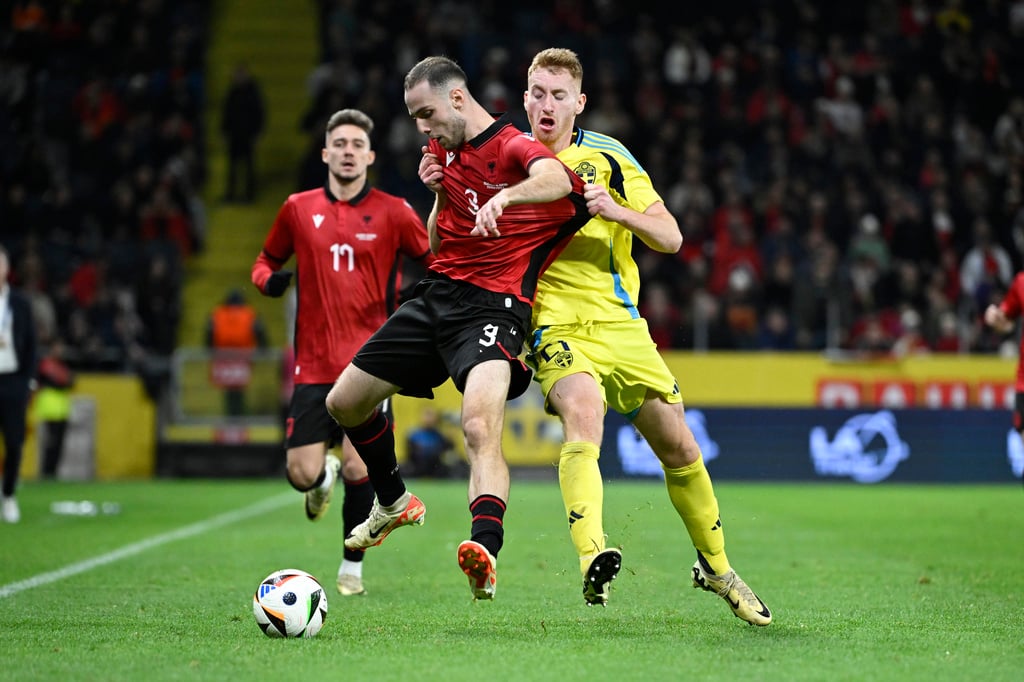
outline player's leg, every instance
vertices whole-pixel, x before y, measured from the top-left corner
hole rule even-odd
[[[652,392],[632,422],[662,462],[669,498],[683,521],[696,549],[716,572],[727,572],[730,567],[725,551],[725,542],[719,518],[719,507],[699,446],[685,421],[684,409],[681,402],[671,403]]]
[[[546,395],[552,411],[558,415],[563,425],[564,440],[558,462],[559,482],[573,543],[582,562],[605,548],[605,539],[602,520],[603,486],[598,462],[599,450],[603,432],[604,398],[599,385],[590,374],[579,372],[559,379]]]
[[[385,505],[390,505],[405,492],[403,483],[398,475],[393,432],[391,422],[387,414],[379,408],[380,403],[395,393],[398,387],[374,376],[351,363],[343,372],[327,396],[326,405],[329,413],[344,429],[346,434],[365,463],[380,502]]]
[[[298,384],[294,389],[286,422],[286,478],[296,490],[304,493],[305,513],[310,520],[318,520],[325,514],[330,502],[340,467],[340,462],[336,456],[327,454],[327,444],[332,438],[332,432],[337,430],[337,426],[324,414],[323,401],[329,386],[314,384]]]
[[[340,448],[342,455],[342,479],[344,483],[344,495],[342,508],[343,536],[347,537],[359,523],[367,519],[373,506],[374,492],[368,476],[366,466],[346,436]],[[365,550],[345,548],[342,561],[338,570],[336,584],[338,592],[344,596],[349,596],[365,594],[362,578]]]
[[[725,543],[717,499],[698,444],[686,422],[682,402],[668,402],[665,396],[651,393],[637,414],[634,424],[662,462],[669,498],[685,525],[692,542],[698,553],[698,560],[691,570],[694,586],[716,593],[726,600],[735,615],[754,625],[768,625],[771,621],[771,612],[730,566],[725,550]]]
[[[461,419],[461,425],[464,433],[467,458],[471,467],[468,491],[470,501],[483,494],[490,494],[506,500],[509,489],[509,471],[501,450],[501,436],[504,418],[504,409],[510,373],[508,362],[493,360],[476,365],[469,373],[464,391]]]
[[[287,480],[297,490],[304,493],[304,507],[307,518],[313,522],[323,517],[329,507],[341,464],[339,459],[334,454],[328,454],[326,443],[318,442],[290,448],[286,452],[287,466]]]
[[[607,549],[603,521],[603,484],[599,463],[606,403],[603,386],[599,382],[600,368],[592,362],[591,356],[600,357],[608,354],[602,335],[574,324],[540,329],[534,336],[535,346],[530,357],[536,369],[536,377],[546,398],[546,411],[559,416],[563,429],[563,441],[558,462],[559,484],[571,538],[578,557],[583,584],[583,597],[588,605],[607,605],[610,582],[616,577],[621,566],[621,551],[616,548]]]
[[[390,416],[379,405],[401,390],[404,395],[416,397],[432,397],[432,389],[442,384],[449,376],[446,366],[439,356],[436,346],[437,323],[433,309],[439,298],[445,305],[449,304],[443,292],[433,293],[435,286],[425,281],[417,287],[418,296],[402,305],[364,344],[338,378],[328,394],[325,402],[329,414],[342,427],[365,464],[379,503],[384,506],[391,506],[407,492],[398,469],[394,437]]]
[[[462,415],[462,428],[464,433],[467,459],[470,467],[468,491],[469,508],[472,516],[470,540],[462,543],[458,551],[459,565],[469,578],[472,591],[475,599],[492,599],[496,585],[496,561],[503,544],[504,535],[503,520],[508,498],[510,483],[509,471],[501,447],[505,403],[511,374],[509,362],[503,360],[490,360],[476,365],[469,371],[463,392]]]
[[[526,391],[531,381],[531,372],[518,357],[523,347],[531,312],[530,306],[510,295],[495,293],[456,281],[448,287],[447,295],[437,305],[437,318],[443,320],[437,347],[457,389],[463,394],[461,421],[470,471],[468,493],[471,517],[471,539],[460,544],[457,555],[460,568],[467,575],[474,599],[492,599],[496,584],[496,561],[504,539],[503,520],[509,493],[509,472],[501,447],[505,403]]]
[[[602,373],[609,407],[629,418],[660,460],[665,471],[667,491],[671,501],[685,525],[694,545],[716,571],[729,569],[718,512],[718,504],[696,440],[686,423],[681,394],[676,381],[651,338],[645,320],[638,319],[625,322],[605,325],[602,335],[610,346],[607,351],[611,354],[605,363],[611,369]]]
[[[422,524],[425,512],[422,502],[407,490],[398,468],[393,429],[391,418],[379,405],[397,391],[398,387],[351,364],[343,372],[328,395],[326,402],[329,414],[344,428],[346,435],[364,463],[376,497],[368,516],[346,536],[345,549],[358,550],[378,545],[395,529],[403,525]]]
[[[341,426],[365,465],[376,496],[368,518],[352,530],[344,542],[347,549],[362,549],[380,544],[391,531],[403,525],[423,524],[425,509],[423,503],[407,490],[398,467],[391,416],[378,406],[401,389],[404,395],[416,397],[432,397],[432,389],[442,384],[449,377],[447,367],[440,359],[436,345],[437,324],[432,309],[439,299],[447,305],[448,299],[442,294],[431,294],[435,284],[424,281],[418,286],[418,296],[400,306],[361,348],[336,382],[326,399],[327,409],[334,420]]]
[[[599,465],[605,407],[603,391],[593,376],[582,371],[559,379],[547,394],[550,407],[561,418],[564,434],[564,442],[561,448],[558,463],[559,485],[568,521],[571,538],[578,557],[584,586],[583,591],[585,603],[606,605],[608,600],[608,585],[616,577],[621,566],[621,551],[615,548],[607,551],[603,520],[603,482]]]
[[[22,451],[26,430],[26,411],[27,397],[23,397],[23,391],[19,390],[0,397],[0,422],[5,450],[3,470],[2,495],[0,495],[0,515],[6,523],[18,523],[21,517],[20,509],[15,496],[22,457]]]

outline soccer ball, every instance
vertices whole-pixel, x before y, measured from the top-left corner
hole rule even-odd
[[[273,638],[312,638],[319,632],[327,616],[328,606],[325,591],[315,577],[304,571],[296,569],[284,569],[272,573],[261,582],[253,597],[253,611],[257,624],[266,635]]]

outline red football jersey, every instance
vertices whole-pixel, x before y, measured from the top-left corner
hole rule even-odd
[[[429,260],[429,245],[423,220],[405,200],[368,186],[352,201],[338,201],[326,187],[290,195],[282,206],[252,269],[252,281],[261,292],[269,276],[295,255],[297,296],[295,340],[295,384],[333,383],[360,347],[383,323],[395,308],[400,285],[400,255]]]
[[[538,277],[570,239],[590,218],[582,195],[583,181],[567,167],[565,172],[572,178],[573,190],[567,197],[551,202],[508,206],[498,221],[501,237],[474,237],[470,235],[479,208],[502,189],[516,184],[527,178],[529,165],[537,159],[556,156],[541,143],[519,130],[504,116],[475,138],[464,143],[457,151],[446,151],[432,138],[429,143],[430,151],[438,156],[444,168],[442,183],[448,201],[437,217],[437,232],[441,240],[439,250],[430,268],[453,279],[465,281],[494,292],[511,294],[526,302],[533,303]]]
[[[1024,310],[1024,273],[1019,273],[1015,277],[1000,306],[1006,316],[1010,319],[1018,319]],[[1024,393],[1024,333],[1021,337],[1015,391]]]

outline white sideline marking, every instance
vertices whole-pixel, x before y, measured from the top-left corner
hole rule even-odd
[[[221,514],[172,531],[148,538],[95,557],[71,564],[57,570],[39,574],[23,580],[0,586],[0,599],[9,597],[23,591],[62,580],[110,563],[138,554],[149,549],[174,541],[190,537],[246,519],[273,510],[293,501],[296,494],[289,492],[250,506]]]

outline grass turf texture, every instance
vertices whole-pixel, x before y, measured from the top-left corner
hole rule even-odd
[[[0,526],[0,588],[160,536],[269,498],[283,501],[283,506],[205,532],[173,539],[69,577],[0,598],[6,680],[264,680],[356,679],[375,680],[674,680],[1016,680],[1024,664],[1024,632],[1022,625],[1024,496],[1019,486],[900,486],[717,484],[730,557],[734,566],[774,611],[774,624],[756,629],[733,617],[724,600],[691,587],[688,572],[695,554],[659,482],[611,482],[606,485],[606,531],[624,551],[624,564],[607,608],[586,608],[555,482],[513,481],[496,600],[474,603],[454,553],[470,528],[464,482],[410,481],[427,506],[425,527],[398,529],[382,546],[368,550],[364,576],[369,595],[342,599],[333,588],[341,542],[339,498],[323,521],[312,525],[303,518],[302,499],[281,481],[159,481],[123,483],[26,483],[19,492],[23,523]],[[326,587],[330,609],[323,631],[313,640],[269,640],[258,630],[251,613],[251,596],[262,577],[280,568],[299,568],[315,574]],[[50,514],[49,503],[63,498],[117,501],[122,511],[113,516],[71,517]]]

